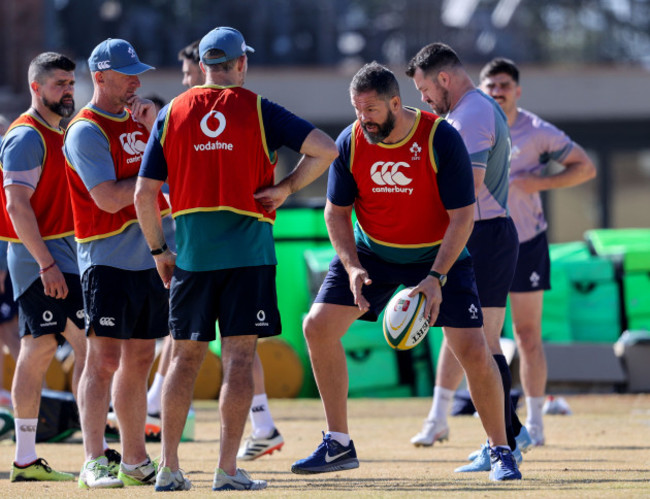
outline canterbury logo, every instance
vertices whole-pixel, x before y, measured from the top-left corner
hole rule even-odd
[[[112,317],[101,317],[99,321],[99,324],[103,326],[115,326],[115,319]]]
[[[109,59],[104,61],[101,61],[97,63],[97,69],[101,71],[106,70],[111,68]]]
[[[396,163],[392,162],[377,162],[371,166],[370,176],[375,183],[382,186],[386,185],[391,186],[405,186],[411,183],[413,180],[405,176],[399,169],[403,167],[406,168],[410,168],[409,163],[401,162]]]
[[[36,432],[37,428],[37,426],[35,425],[21,425],[20,427],[20,431],[25,432]]]
[[[263,405],[259,406],[255,406],[251,407],[251,412],[264,412],[265,410],[265,409]]]
[[[132,155],[136,155],[140,154],[144,152],[146,147],[146,143],[139,139],[138,137],[142,135],[142,132],[137,131],[130,133],[125,133],[121,134],[119,138],[123,148],[128,154]]]
[[[207,113],[202,119],[200,125],[202,132],[207,136],[211,138],[215,138],[222,133],[226,126],[226,119],[223,113],[216,111],[212,110]],[[214,117],[218,122],[218,127],[214,130],[208,126],[208,122],[211,117]]]

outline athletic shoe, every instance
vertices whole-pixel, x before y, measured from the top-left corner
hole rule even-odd
[[[13,437],[15,432],[15,425],[14,418],[12,414],[8,409],[4,408],[0,408],[0,440],[8,439]]]
[[[117,477],[127,486],[151,485],[156,482],[157,466],[151,459],[147,458],[147,462],[139,466],[133,470],[126,470],[124,467],[124,463],[122,463]]]
[[[517,445],[515,449],[514,453],[518,463],[521,463],[522,459],[521,454],[529,451],[532,445],[534,445],[533,441],[530,436],[528,430],[523,425],[519,433],[515,438],[516,443]],[[483,447],[473,452],[468,455],[468,461],[474,461],[483,451]]]
[[[489,478],[494,481],[516,480],[520,480],[522,476],[515,461],[513,454],[510,450],[502,448],[491,448],[490,452],[491,468]]]
[[[490,450],[489,443],[487,443],[482,445],[479,451],[477,451],[476,456],[473,461],[469,464],[460,467],[455,469],[455,472],[481,472],[490,471],[491,467],[490,460]]]
[[[522,426],[519,434],[515,437],[516,443],[517,448],[523,453],[528,452],[533,447],[533,442],[529,433],[526,427]]]
[[[14,462],[10,476],[10,482],[35,481],[74,481],[75,478],[73,474],[53,470],[44,459],[38,458],[37,460],[27,465],[22,466],[18,465]]]
[[[104,454],[107,459],[108,463],[107,465],[109,472],[113,477],[117,477],[119,472],[121,461],[121,455],[118,451],[109,448],[105,450]]]
[[[251,479],[249,474],[244,469],[237,468],[235,476],[228,475],[220,468],[215,471],[215,474],[213,484],[213,490],[216,491],[243,490],[260,490],[267,487],[267,482],[264,480],[255,480]]]
[[[533,446],[541,446],[545,445],[545,438],[543,428],[541,425],[531,425],[526,426],[529,433]]]
[[[566,401],[563,397],[556,397],[549,395],[546,400],[543,407],[543,414],[571,415],[572,411],[570,407]]]
[[[271,455],[273,451],[281,449],[284,444],[284,439],[279,433],[275,427],[269,437],[256,438],[252,435],[248,437],[240,447],[237,455],[237,459],[245,461],[253,460],[267,454]]]
[[[290,467],[292,472],[298,474],[309,474],[329,472],[359,468],[359,463],[352,440],[347,447],[332,438],[330,434],[325,434],[324,433],[323,441],[317,448],[311,456],[297,461]]]
[[[160,443],[161,439],[161,429],[162,425],[161,421],[160,414],[147,414],[145,425],[145,438],[147,442],[155,441]]]
[[[103,456],[85,463],[81,470],[78,482],[79,488],[89,489],[90,488],[120,488],[124,486],[124,483],[116,477],[111,475],[107,465],[108,461],[106,457]]]
[[[184,477],[182,472],[180,469],[174,472],[171,471],[169,467],[163,467],[158,472],[155,482],[155,491],[159,492],[164,491],[185,491],[191,489],[191,483],[188,479]]]
[[[422,446],[427,447],[431,446],[437,441],[441,443],[449,439],[449,428],[447,424],[434,420],[430,420],[426,419],[420,432],[410,439],[411,443],[415,446],[418,447]]]

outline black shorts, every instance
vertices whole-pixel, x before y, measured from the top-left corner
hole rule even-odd
[[[544,231],[530,240],[520,244],[516,269],[512,284],[510,290],[514,292],[530,292],[550,289],[550,260],[549,249],[546,232]]]
[[[276,267],[272,265],[265,266],[245,267],[210,271],[192,272],[176,268],[171,283],[169,328],[174,340],[213,341],[216,337],[215,323],[218,319],[220,337],[251,335],[262,337],[269,337],[281,334],[281,325],[276,293]]]
[[[359,320],[376,321],[390,299],[400,285],[408,287],[416,286],[426,277],[431,268],[433,262],[401,264],[387,262],[366,248],[356,247],[361,265],[366,269],[372,282],[369,286],[364,286],[362,290],[363,295],[370,304],[370,309]],[[449,271],[447,282],[442,288],[442,302],[437,320],[434,325],[461,328],[474,328],[483,326],[483,319],[477,292],[471,257],[467,257],[456,262]],[[336,255],[330,264],[328,272],[314,302],[350,306],[355,306],[347,272],[339,259]]]
[[[133,271],[106,266],[96,265],[89,268],[82,277],[83,298],[86,315],[86,334],[92,328],[97,336],[119,339],[155,339],[168,335],[167,325],[169,308],[169,295],[156,269]]]
[[[4,286],[5,284],[5,292],[0,295],[0,324],[6,322],[11,321],[18,313],[18,305],[13,298],[13,289],[9,273],[7,271]]]
[[[45,295],[44,286],[40,278],[33,282],[30,286],[18,299],[20,336],[31,335],[35,338],[49,334],[57,335],[57,340],[60,345],[63,341],[63,334],[68,318],[81,330],[84,326],[84,316],[83,301],[80,280],[77,274],[63,273],[68,289],[68,293],[65,299],[58,299]]]
[[[517,232],[511,217],[499,217],[486,220],[476,221],[467,245],[474,261],[474,267],[480,300],[482,307],[505,307],[516,267],[519,245]]]

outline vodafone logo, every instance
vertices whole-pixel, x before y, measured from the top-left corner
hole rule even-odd
[[[380,186],[385,186],[380,188],[372,188],[373,192],[404,193],[412,194],[413,188],[403,188],[412,182],[412,179],[406,176],[400,169],[403,168],[410,168],[409,164],[405,162],[375,162],[370,169],[370,176],[374,183]]]
[[[137,130],[136,132],[124,133],[120,135],[120,141],[123,148],[128,154],[133,155],[138,155],[143,153],[146,147],[146,143],[138,138],[143,133]]]
[[[226,126],[226,118],[222,112],[212,110],[203,116],[200,123],[200,127],[203,133],[208,137],[213,139],[219,136],[224,130]],[[195,151],[215,151],[219,150],[228,151],[233,151],[234,147],[232,143],[215,140],[193,145]],[[217,124],[216,128],[213,127]]]
[[[216,111],[212,110],[207,113],[201,120],[200,125],[202,132],[207,136],[211,138],[216,138],[222,133],[226,126],[226,119],[223,113]],[[218,122],[218,126],[215,130],[211,129],[208,125],[208,121],[210,117],[214,117]]]

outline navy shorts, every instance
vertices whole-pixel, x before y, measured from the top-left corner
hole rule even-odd
[[[517,232],[511,217],[500,217],[486,220],[476,221],[471,235],[466,245],[472,256],[480,300],[481,307],[505,307],[508,294],[510,290],[516,266],[519,245]]]
[[[18,298],[19,316],[19,326],[20,336],[31,335],[35,338],[53,333],[60,345],[63,341],[62,334],[66,327],[67,318],[71,320],[78,328],[83,329],[84,325],[84,319],[83,300],[79,275],[75,274],[63,273],[68,289],[68,293],[65,299],[58,299],[45,295],[44,286],[40,278],[33,282],[27,290]]]
[[[277,302],[276,281],[276,265],[268,265],[196,272],[186,271],[176,267],[171,283],[169,328],[174,340],[213,341],[216,337],[215,323],[218,319],[220,337],[252,335],[260,337],[269,337],[281,334],[280,315]]]
[[[13,298],[13,289],[9,273],[7,271],[4,286],[5,284],[5,292],[0,295],[0,324],[6,322],[11,321],[18,313],[18,305]]]
[[[530,240],[520,244],[516,270],[510,290],[514,292],[530,292],[550,289],[550,262],[549,249],[546,232],[544,231]]]
[[[133,271],[106,266],[97,265],[89,268],[83,275],[82,282],[84,304],[86,315],[86,334],[92,328],[97,336],[119,339],[154,339],[166,336],[168,332],[169,295],[156,269]]]
[[[369,274],[372,284],[364,287],[361,291],[370,304],[370,309],[359,320],[376,321],[390,299],[400,285],[407,287],[416,286],[426,277],[431,268],[433,262],[401,264],[387,262],[366,248],[357,247],[360,262]],[[456,262],[449,270],[447,283],[442,288],[442,302],[435,326],[445,326],[459,328],[474,328],[482,326],[483,321],[473,269],[471,256]],[[339,259],[336,255],[330,264],[328,272],[314,302],[350,306],[355,306],[347,272]]]

